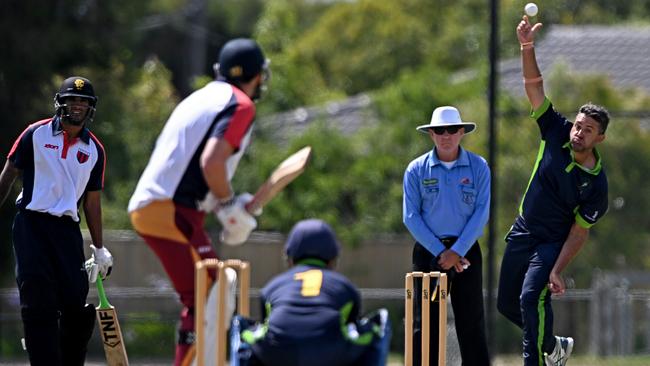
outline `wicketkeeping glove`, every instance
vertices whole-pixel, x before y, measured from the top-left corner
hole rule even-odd
[[[104,279],[110,275],[112,268],[113,262],[113,258],[111,254],[105,246],[98,248],[91,244],[90,247],[93,251],[90,259],[85,262],[85,267],[88,274],[89,282],[93,283],[96,282],[97,276],[101,275],[102,279]]]
[[[227,245],[239,245],[244,243],[248,238],[250,234],[257,226],[257,220],[245,209],[246,199],[238,197],[229,202],[221,204],[216,213],[217,217],[221,224],[223,229],[220,235],[220,240]]]

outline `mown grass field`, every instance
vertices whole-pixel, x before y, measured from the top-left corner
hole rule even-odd
[[[581,356],[571,357],[566,366],[646,366],[650,365],[650,354],[643,356],[615,357],[597,358],[589,356]],[[495,358],[492,366],[521,366],[523,363],[521,357],[517,355],[503,355]],[[136,366],[163,366],[171,364],[172,360],[148,360],[136,359],[131,361],[129,365]],[[389,359],[388,366],[403,366],[403,355],[399,354],[391,354]],[[17,360],[11,361],[0,360],[0,366],[22,366],[26,364]],[[102,360],[89,360],[85,366],[104,366],[105,362]],[[460,362],[449,360],[447,366],[459,366]]]
[[[566,366],[646,366],[650,365],[650,355],[644,356],[614,357],[596,358],[592,356],[579,356],[571,357]],[[517,355],[509,355],[507,356],[499,356],[495,358],[492,366],[520,366],[524,364],[521,357]],[[398,354],[393,354],[390,357],[388,366],[403,366],[403,356]],[[458,365],[448,362],[448,366],[459,366],[460,362]]]

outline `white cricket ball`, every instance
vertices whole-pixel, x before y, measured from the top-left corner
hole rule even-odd
[[[537,15],[538,11],[538,6],[534,3],[531,2],[526,4],[524,9],[527,16],[533,17]]]

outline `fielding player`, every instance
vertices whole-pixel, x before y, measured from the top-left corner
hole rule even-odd
[[[214,211],[223,228],[220,241],[230,245],[242,244],[257,225],[256,220],[244,207],[252,198],[251,194],[235,195],[230,183],[240,160],[250,142],[255,114],[254,100],[259,97],[267,76],[268,63],[257,43],[249,39],[234,39],[224,44],[216,65],[217,79],[190,95],[177,106],[169,118],[156,142],[156,146],[131,198],[128,208],[133,226],[160,259],[184,306],[181,314],[175,360],[175,365],[186,365],[191,361],[192,353],[188,352],[194,341],[194,274],[195,262],[216,256],[207,233],[203,228],[205,213]]]
[[[330,226],[321,220],[309,219],[298,222],[291,231],[284,247],[290,269],[272,279],[261,291],[263,323],[252,330],[242,332],[242,338],[247,344],[252,345],[253,355],[251,360],[243,360],[242,365],[289,366],[353,366],[374,366],[385,365],[390,338],[387,310],[383,309],[376,312],[373,317],[362,321],[358,319],[361,308],[359,292],[347,278],[333,270],[339,251],[339,245]]]
[[[534,38],[542,23],[532,25],[524,15],[517,28],[517,36],[520,43],[525,90],[532,107],[531,117],[536,120],[541,132],[541,143],[533,172],[519,210],[519,214],[506,238],[507,244],[502,262],[497,306],[500,312],[523,330],[523,356],[525,365],[564,365],[573,348],[573,338],[553,336],[553,316],[551,304],[551,294],[561,295],[566,288],[561,273],[577,254],[588,238],[589,230],[608,210],[607,179],[601,164],[601,157],[594,147],[604,140],[609,118],[607,110],[601,106],[586,104],[581,107],[573,123],[555,111],[551,103],[545,96],[542,77],[537,64],[534,48]]]
[[[17,176],[22,175],[23,188],[16,202],[18,210],[13,225],[13,242],[16,261],[16,278],[20,296],[21,312],[25,335],[25,342],[31,365],[83,365],[89,340],[95,324],[95,310],[92,304],[85,304],[89,288],[88,280],[95,281],[98,274],[105,278],[113,263],[111,253],[103,246],[101,204],[101,193],[104,178],[105,154],[103,146],[87,127],[94,117],[97,98],[90,80],[76,76],[65,79],[54,99],[55,116],[33,123],[19,136],[12,148],[0,177],[0,205],[4,201]],[[93,257],[88,263],[88,278],[84,265],[83,239],[80,231],[78,206],[81,201],[92,240]]]

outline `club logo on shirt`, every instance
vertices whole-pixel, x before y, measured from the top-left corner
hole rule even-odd
[[[460,182],[461,184],[466,185],[470,184],[470,179],[467,177],[465,177],[460,180]]]
[[[462,194],[463,195],[462,200],[465,204],[472,205],[474,204],[475,200],[474,194],[471,192],[467,192],[463,191]]]
[[[578,186],[578,193],[581,197],[583,195],[585,190],[586,190],[589,185],[589,181],[586,181],[582,183]]]
[[[79,163],[82,164],[89,160],[89,155],[91,155],[87,152],[80,149],[79,151],[78,149],[76,156]]]
[[[592,216],[586,215],[585,213],[585,217],[590,220],[593,221],[595,221],[599,212],[597,209],[593,214]]]

